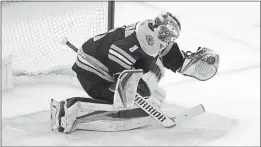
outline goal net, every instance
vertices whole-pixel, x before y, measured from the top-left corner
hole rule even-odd
[[[65,36],[78,48],[87,40],[97,34],[106,32],[109,29],[107,24],[114,20],[108,20],[108,14],[110,13],[109,2],[103,1],[105,2],[37,2],[18,1],[14,2],[1,2],[2,12],[2,53],[12,53],[12,64],[13,74],[17,76],[22,75],[46,74],[54,72],[70,73],[72,65],[73,65],[76,59],[76,54],[70,49],[62,44],[61,41]]]

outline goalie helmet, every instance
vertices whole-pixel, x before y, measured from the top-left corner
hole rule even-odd
[[[165,13],[167,14],[162,14],[158,16],[154,19],[148,19],[137,23],[136,30],[136,32],[137,38],[143,51],[149,55],[155,57],[160,51],[164,49],[172,42],[176,39],[177,39],[180,33],[181,27],[179,21],[173,16],[169,13]]]
[[[179,20],[170,13],[168,12],[163,14],[162,14],[158,16],[155,18],[154,31],[158,37],[161,43],[160,46],[161,50],[166,48],[170,43],[175,41],[179,36],[180,35],[181,27]]]

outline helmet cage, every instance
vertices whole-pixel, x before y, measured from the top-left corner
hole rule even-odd
[[[158,27],[159,31],[158,32],[158,38],[163,42],[167,44],[171,43],[169,42],[173,42],[179,37],[180,29],[181,31],[180,27],[179,22],[175,19],[168,13],[167,14],[163,14],[157,17],[155,23]]]

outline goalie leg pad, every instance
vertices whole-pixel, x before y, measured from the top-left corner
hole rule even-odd
[[[144,97],[149,97],[149,101],[152,101],[150,102],[155,103],[158,108],[160,108],[166,97],[166,91],[159,86],[157,78],[156,78],[154,73],[150,72],[148,72],[146,73],[142,76],[141,82],[142,80],[144,85],[145,83],[146,85],[147,86],[143,86],[141,87],[147,89],[147,92],[148,90],[150,94],[148,95],[143,95],[139,93],[141,92],[137,91],[137,93]]]
[[[92,121],[96,119],[94,118],[99,116],[92,115],[90,114],[94,114],[100,111],[113,111],[113,109],[112,105],[107,102],[99,100],[94,99],[77,97],[72,97],[74,98],[67,99],[65,103],[65,115],[63,119],[62,120],[62,127],[64,127],[64,133],[70,133],[74,131],[76,129],[78,124],[77,119],[83,116],[90,116],[90,119],[89,117],[88,121]]]
[[[135,129],[146,126],[150,123],[151,117],[141,109],[139,108],[136,108],[127,110],[122,110],[115,112],[102,112],[106,115],[101,115],[96,117],[94,121],[94,118],[93,121],[89,121],[89,117],[84,117],[78,118],[78,122],[77,129],[87,130],[98,131],[108,131],[112,132],[121,131],[125,131],[133,129]]]
[[[62,116],[61,123],[61,127],[65,128],[64,129],[63,133],[69,133],[75,130],[77,126],[76,121],[78,114],[78,109],[79,111],[78,107],[79,103],[78,102],[73,105],[72,106],[68,108],[67,105],[67,103],[69,102],[65,101],[65,108],[64,106],[65,114],[63,118]]]
[[[138,84],[143,73],[143,71],[141,70],[124,70],[119,76],[116,85],[114,95],[114,100],[113,104],[115,108],[116,109],[120,109],[133,108],[134,104],[134,100],[136,93],[138,85]]]
[[[89,98],[74,97],[66,100],[64,104],[64,113],[60,119],[59,123],[51,123],[57,125],[56,129],[60,128],[64,129],[59,132],[67,133],[71,133],[77,129],[91,130],[102,131],[121,131],[133,129],[145,126],[149,124],[150,119],[149,115],[139,108],[128,109],[120,110],[116,110],[114,106],[105,102]],[[55,114],[54,112],[50,114]],[[51,121],[55,122],[54,120]]]
[[[126,131],[143,127],[147,126],[150,122],[151,121],[151,117],[149,116],[145,117],[137,118],[124,119],[120,120],[99,120],[91,122],[86,123],[82,123],[78,124],[77,128],[80,129],[85,130],[100,131],[111,132]]]

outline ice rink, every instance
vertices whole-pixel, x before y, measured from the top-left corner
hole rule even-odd
[[[69,145],[73,146],[104,145],[126,145],[130,146],[143,145],[151,145],[155,146],[172,145],[196,146],[209,145],[221,146],[226,145],[241,146],[260,146],[260,3],[256,2],[152,2],[145,3],[126,2],[116,2],[115,27],[131,23],[148,18],[153,18],[162,11],[169,11],[180,20],[182,27],[181,34],[177,41],[181,49],[196,51],[198,46],[205,46],[213,49],[220,54],[220,70],[216,77],[205,82],[201,82],[191,78],[176,74],[174,74],[167,70],[165,76],[160,84],[167,92],[166,102],[163,107],[163,111],[170,115],[175,115],[185,109],[202,103],[207,112],[191,120],[185,122],[172,129],[162,128],[157,122],[151,121],[151,125],[145,128],[122,132],[109,132],[77,131],[69,135],[50,131],[49,108],[50,98],[60,100],[74,96],[87,96],[80,86],[75,77],[71,77],[52,74],[45,76],[14,77],[15,82],[14,89],[2,92],[2,146],[10,145],[15,146],[26,145],[41,146],[50,145],[55,146],[57,145],[62,146]]]

